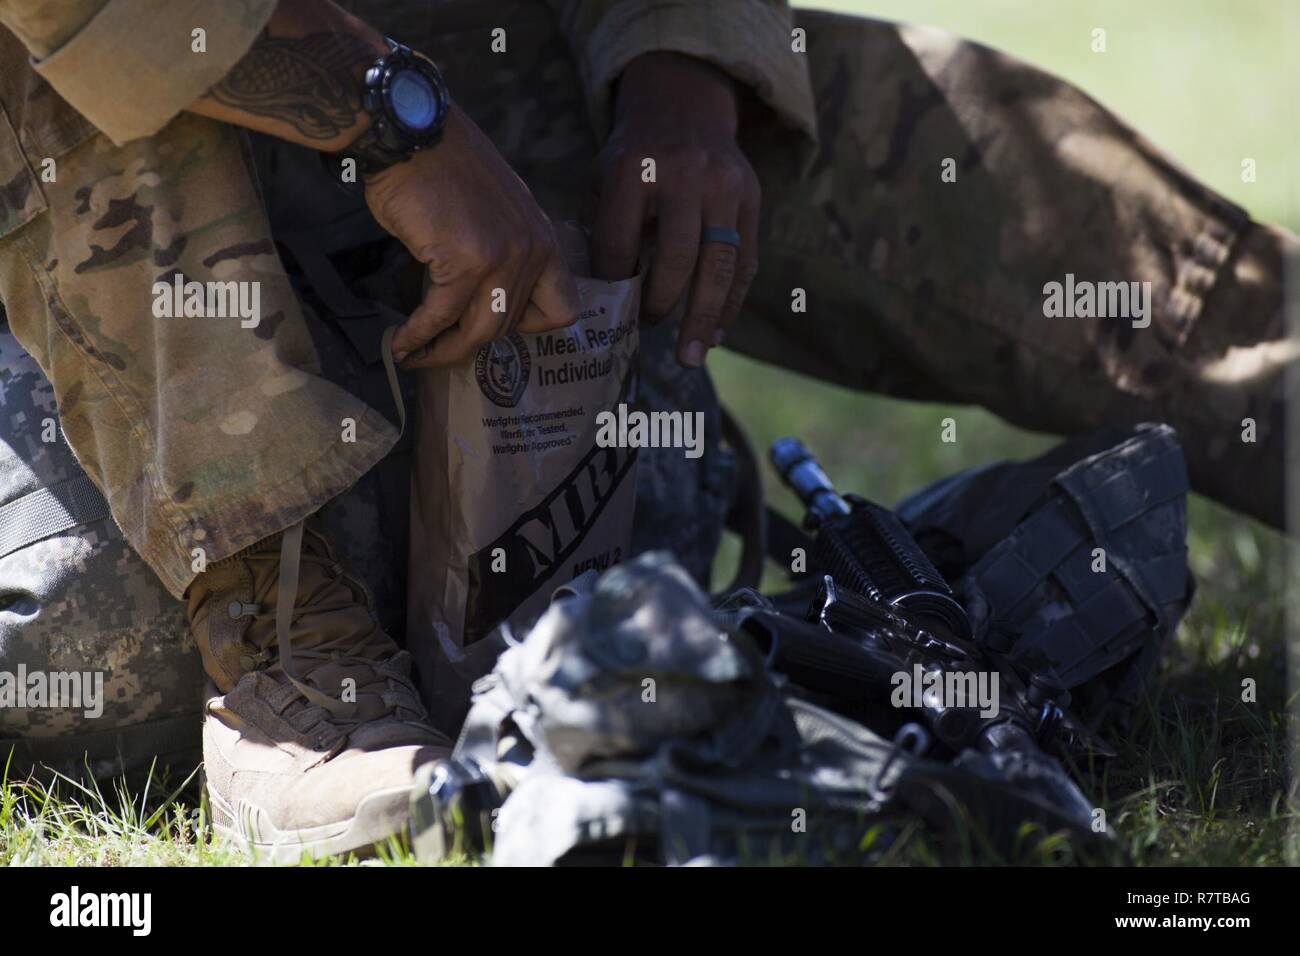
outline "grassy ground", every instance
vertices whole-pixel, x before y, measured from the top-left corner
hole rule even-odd
[[[1191,508],[1192,564],[1201,589],[1138,724],[1121,746],[1122,756],[1085,784],[1133,861],[1141,864],[1250,865],[1283,863],[1286,831],[1295,816],[1283,802],[1287,754],[1280,539],[1259,527],[1200,499]],[[1102,0],[1043,3],[1012,0],[824,0],[822,7],[938,25],[1018,54],[1074,81],[1139,127],[1199,176],[1262,219],[1300,226],[1288,170],[1296,168],[1294,101],[1286,96],[1287,37],[1300,38],[1300,16],[1279,0]],[[780,434],[798,433],[818,452],[841,485],[887,503],[927,480],[978,462],[1033,453],[1050,443],[973,409],[900,403],[833,389],[725,355],[710,360],[725,401],[738,412],[761,447]],[[79,791],[66,782],[53,797],[41,788],[10,785],[0,790],[0,864],[221,865],[247,861],[202,839],[200,811],[191,801],[171,799],[182,780],[133,795]],[[928,861],[933,855],[919,836],[909,836],[899,847],[898,859]],[[939,442],[940,421],[950,416],[958,420],[958,442]],[[1094,27],[1107,29],[1108,53],[1092,54],[1088,43]],[[1258,182],[1240,182],[1243,157],[1257,160]],[[409,854],[393,846],[377,862],[410,863]],[[1249,677],[1258,685],[1255,702],[1242,701],[1242,682]],[[1037,857],[1069,860],[1069,851],[1047,846]],[[777,503],[793,516],[795,502],[781,492]]]

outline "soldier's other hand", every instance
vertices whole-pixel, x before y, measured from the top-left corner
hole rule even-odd
[[[527,188],[488,139],[465,114],[454,106],[439,144],[366,179],[364,196],[378,223],[399,240],[427,269],[430,281],[421,304],[400,327],[393,340],[394,358],[408,369],[466,362],[482,345],[516,331],[539,332],[566,326],[577,320],[579,305],[578,288],[559,250],[550,224]]]
[[[643,233],[655,235],[655,250],[642,295],[642,315],[652,322],[665,317],[688,295],[677,348],[679,363],[698,367],[734,323],[758,269],[757,239],[761,193],[758,179],[736,141],[739,108],[731,79],[707,63],[675,54],[650,53],[633,60],[620,77],[613,132],[597,157],[594,181],[593,243],[596,274],[605,279],[624,279],[635,271]],[[739,247],[720,241],[700,242],[704,229],[733,231],[739,235]]]

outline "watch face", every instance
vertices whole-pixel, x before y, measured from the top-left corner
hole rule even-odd
[[[427,130],[435,124],[439,118],[440,109],[438,92],[430,79],[417,70],[406,69],[396,72],[390,79],[388,89],[389,104],[394,115],[404,126],[415,131]]]

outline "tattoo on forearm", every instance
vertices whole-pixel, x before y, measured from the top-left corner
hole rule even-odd
[[[299,37],[271,37],[264,34],[228,74],[205,94],[206,98],[251,114],[268,117],[285,123],[310,140],[330,140],[354,127],[360,107],[359,71],[379,56],[363,39],[346,33],[317,33]]]

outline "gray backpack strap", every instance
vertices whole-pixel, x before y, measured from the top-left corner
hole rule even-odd
[[[0,559],[36,542],[109,517],[110,511],[106,500],[88,476],[84,472],[53,486],[39,488],[0,507]]]

